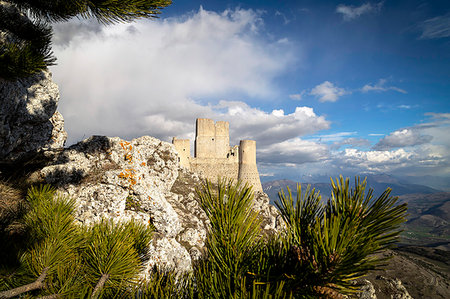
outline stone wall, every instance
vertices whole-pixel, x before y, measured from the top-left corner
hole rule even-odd
[[[224,177],[232,179],[236,181],[238,178],[239,167],[238,160],[238,156],[232,156],[228,159],[210,158],[195,158],[191,159],[190,164],[190,170],[203,176],[211,180],[215,181],[219,177],[223,178]]]
[[[190,152],[190,140],[188,139],[177,139],[175,136],[172,141],[172,143],[175,147],[176,150],[178,154],[178,161],[182,167],[189,168]]]
[[[195,151],[194,157],[190,157],[190,145],[188,139],[178,139],[174,137],[172,142],[175,146],[177,152],[180,165],[209,179],[214,181],[218,178],[229,178],[235,180],[239,179],[253,186],[253,190],[262,192],[262,188],[256,164],[256,142],[252,140],[242,140],[239,146],[230,147],[229,142],[229,123],[224,121],[219,121],[215,123],[213,120],[200,118],[196,120],[196,128]]]

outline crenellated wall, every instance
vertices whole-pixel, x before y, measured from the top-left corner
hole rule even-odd
[[[256,164],[256,142],[252,140],[242,140],[239,146],[230,147],[229,142],[229,123],[225,121],[219,121],[215,123],[210,119],[200,118],[196,120],[196,135],[194,147],[194,157],[190,156],[190,139],[178,139],[174,137],[172,143],[174,144],[179,156],[179,162],[181,166],[187,168],[204,176],[212,180],[225,177],[235,180],[239,179],[252,185],[254,191],[262,191],[262,188]]]

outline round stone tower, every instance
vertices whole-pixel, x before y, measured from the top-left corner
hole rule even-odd
[[[253,187],[253,191],[262,191],[262,187],[256,163],[256,142],[253,140],[241,140],[239,148],[239,170],[238,179],[242,181],[243,183],[247,183]]]

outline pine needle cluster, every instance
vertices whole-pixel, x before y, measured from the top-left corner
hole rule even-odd
[[[147,254],[153,228],[135,222],[121,223],[105,220],[88,227],[77,225],[74,220],[75,201],[57,194],[54,189],[48,186],[32,187],[28,193],[27,200],[29,209],[23,220],[28,230],[27,234],[28,238],[27,248],[20,255],[20,267],[10,276],[1,278],[0,285],[0,298],[11,298],[25,293],[35,296],[50,296],[62,298],[107,298],[121,294],[125,297],[132,295],[130,286],[139,283],[138,276],[142,269],[143,262],[148,258]]]
[[[210,221],[204,259],[197,264],[194,275],[197,286],[196,293],[198,298],[339,298],[357,292],[356,280],[381,265],[385,260],[378,258],[375,254],[392,246],[397,240],[400,233],[399,225],[405,221],[406,205],[395,205],[397,198],[390,196],[391,189],[387,189],[379,198],[373,198],[373,190],[366,191],[366,181],[355,178],[355,188],[350,188],[349,179],[340,178],[335,181],[331,180],[332,188],[331,198],[323,203],[319,193],[309,187],[303,193],[299,184],[297,188],[297,199],[293,198],[290,190],[279,192],[279,200],[276,204],[285,223],[285,230],[269,238],[263,238],[259,216],[251,209],[253,197],[250,187],[239,184],[234,185],[230,182],[220,182],[215,190],[208,182],[197,192],[200,202]]]
[[[28,229],[29,243],[21,255],[21,267],[9,276],[0,280],[0,298],[8,298],[22,294],[37,296],[88,298],[228,298],[342,298],[357,291],[356,280],[386,262],[375,254],[394,245],[398,238],[400,224],[405,221],[406,204],[396,205],[397,197],[391,197],[389,188],[379,198],[374,198],[372,189],[366,192],[366,182],[356,178],[354,187],[350,188],[349,179],[340,178],[332,181],[332,195],[325,203],[314,189],[297,187],[297,196],[294,200],[290,190],[280,192],[277,206],[286,226],[283,230],[269,237],[262,232],[260,215],[252,209],[253,195],[251,187],[240,182],[220,181],[217,186],[207,182],[197,189],[198,201],[208,217],[206,246],[202,258],[194,264],[192,273],[177,273],[169,269],[154,268],[148,281],[138,279],[144,261],[148,258],[147,250],[151,237],[151,228],[135,223],[116,223],[105,220],[88,227],[74,225],[74,201],[60,196],[49,186],[30,189],[27,200],[29,209],[23,220]]]
[[[13,80],[34,74],[54,64],[56,60],[51,49],[52,30],[51,23],[67,21],[73,17],[86,18],[94,18],[104,24],[111,24],[121,22],[129,22],[141,18],[156,18],[161,13],[161,9],[171,4],[171,0],[39,0],[0,0],[0,79]]]

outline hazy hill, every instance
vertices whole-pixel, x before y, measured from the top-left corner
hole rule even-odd
[[[415,184],[411,184],[389,175],[381,174],[383,175],[367,175],[367,181],[368,187],[373,188],[375,196],[379,195],[388,187],[392,188],[392,195],[398,196],[408,194],[431,194],[441,191],[424,185]],[[290,188],[294,196],[297,186],[297,182],[290,180],[274,180],[262,184],[264,192],[268,194],[272,203],[278,199],[278,192],[282,189],[287,190],[286,187]],[[331,195],[331,187],[329,179],[328,181],[311,183],[309,182],[301,182],[302,188],[303,190],[309,185],[317,190],[319,190],[325,200]],[[352,178],[349,182],[353,185],[354,181]]]
[[[399,203],[408,202],[408,214],[407,221],[404,226],[405,231],[402,235],[401,244],[412,245],[428,246],[450,251],[450,192],[442,192],[427,186],[416,184],[405,183],[397,178],[387,175],[376,175],[367,177],[368,186],[374,189],[375,196],[379,195],[388,187],[392,188],[392,195],[399,196]],[[277,180],[263,183],[263,189],[268,195],[273,204],[278,198],[278,192],[283,189],[286,194],[288,187],[296,198],[297,182],[290,180]],[[331,192],[331,183],[302,183],[302,190],[305,190],[308,185],[320,191],[323,200],[327,200],[330,196]]]
[[[425,245],[450,250],[450,192],[441,192],[432,194],[415,194],[403,195],[399,197],[400,201],[408,203],[408,220],[405,226],[405,232],[403,235],[402,242],[408,244]]]

